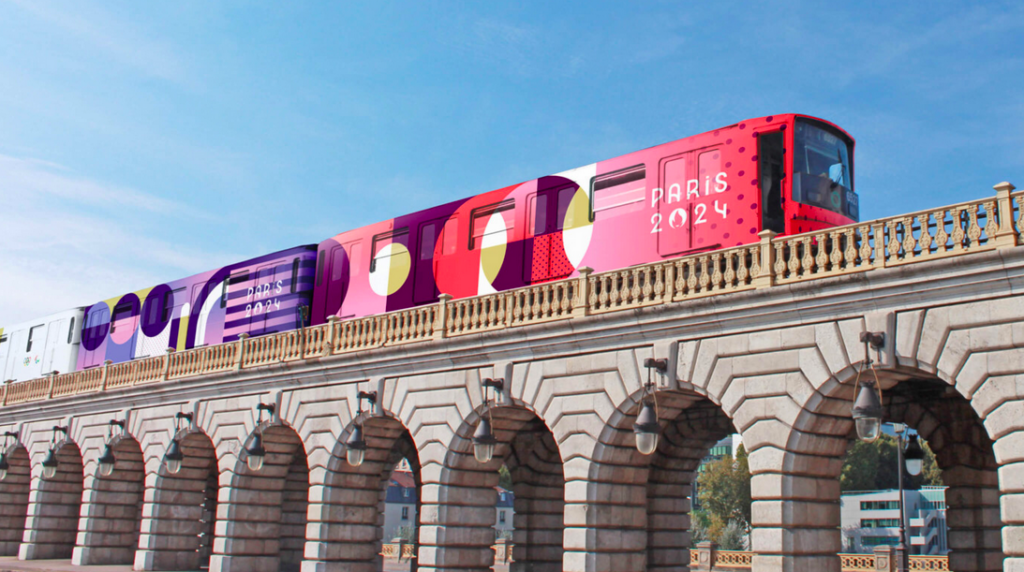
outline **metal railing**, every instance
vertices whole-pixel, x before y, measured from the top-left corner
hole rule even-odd
[[[580,268],[578,277],[496,293],[455,300],[443,293],[435,304],[345,321],[330,320],[323,325],[254,338],[243,335],[236,341],[115,364],[108,361],[99,368],[4,385],[0,390],[0,405],[12,405],[290,362],[315,359],[383,347],[410,344],[671,303],[703,297],[845,275],[1016,246],[1024,244],[1024,192],[1012,193],[1012,185],[1000,184],[996,196],[946,207],[796,235],[777,237],[770,231],[761,232],[759,243],[651,263],[627,269],[594,274],[589,268]]]

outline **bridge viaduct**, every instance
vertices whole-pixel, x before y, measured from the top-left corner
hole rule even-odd
[[[779,238],[763,232],[760,243],[601,274],[595,274],[467,300],[448,300],[414,309],[4,386],[0,430],[12,433],[7,477],[0,482],[0,553],[26,559],[71,558],[75,564],[133,563],[136,570],[194,570],[208,558],[211,571],[381,571],[381,503],[389,472],[402,457],[410,460],[419,488],[418,566],[421,571],[469,572],[491,569],[496,472],[503,462],[511,469],[515,495],[515,570],[596,572],[688,570],[691,495],[697,464],[717,439],[738,431],[749,451],[753,504],[753,571],[839,571],[839,471],[854,434],[850,411],[855,379],[872,358],[882,389],[886,421],[905,422],[921,433],[935,451],[947,489],[952,571],[1024,571],[1024,195],[1001,183],[995,197],[816,233]],[[655,453],[642,456],[634,444],[633,424],[648,380],[657,400],[661,437]],[[497,450],[487,464],[474,459],[472,435],[484,417],[491,422]],[[367,447],[363,464],[348,463],[345,444],[358,425]],[[251,470],[247,453],[258,435],[266,452],[262,468]],[[878,356],[860,341],[862,331],[885,334]],[[117,459],[109,476],[100,471],[100,458],[107,443]],[[173,473],[167,457],[172,441],[182,454],[181,469]],[[648,358],[667,360],[664,370],[644,366]],[[483,387],[484,379],[502,379],[501,391]],[[374,400],[358,399],[360,392],[376,392]]]

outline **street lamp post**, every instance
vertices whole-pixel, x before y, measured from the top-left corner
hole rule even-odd
[[[916,435],[910,436],[907,426],[901,423],[891,423],[897,438],[898,484],[898,507],[900,512],[899,527],[899,540],[896,557],[898,572],[907,572],[909,568],[908,546],[906,542],[906,525],[903,481],[905,471],[917,477],[922,471],[924,453]],[[883,420],[883,409],[879,382],[869,357],[867,361],[874,379],[861,382],[858,372],[856,399],[852,411],[858,438],[865,442],[873,442],[878,438]],[[866,348],[870,345],[878,354],[884,346],[885,338],[884,333],[863,332],[860,337]]]

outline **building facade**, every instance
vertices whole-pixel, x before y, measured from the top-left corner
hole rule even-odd
[[[881,490],[877,491],[854,491],[841,495],[841,516],[844,549],[850,553],[871,553],[875,546],[886,545],[896,546],[899,542],[899,494],[897,490]],[[910,554],[940,555],[948,553],[945,493],[947,487],[922,487],[921,490],[905,490],[906,524],[910,539]]]

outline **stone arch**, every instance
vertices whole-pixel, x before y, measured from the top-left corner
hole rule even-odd
[[[972,402],[960,393],[955,386],[931,373],[908,367],[876,371],[883,396],[883,421],[906,424],[932,447],[946,487],[947,514],[950,569],[967,572],[1003,570],[1003,555],[999,509],[998,468],[993,443]],[[857,437],[850,415],[858,374],[852,369],[841,371],[838,377],[822,386],[820,400],[807,405],[796,421],[788,447],[792,451],[803,450],[804,456],[819,455],[828,461],[817,464],[813,478],[832,479],[834,486],[814,489],[816,502],[840,502],[839,478],[845,453]],[[816,519],[815,525],[838,529],[841,520],[838,510],[807,515]],[[787,453],[786,465],[790,468],[810,468],[799,456]],[[819,448],[815,450],[808,446],[808,435],[814,436]]]
[[[457,429],[440,463],[433,466],[436,480],[423,488],[434,491],[425,495],[422,523],[433,529],[430,535],[435,541],[420,547],[421,562],[435,570],[462,568],[470,570],[491,570],[495,563],[494,551],[498,472],[503,463],[507,466],[512,477],[514,500],[514,558],[510,570],[562,570],[564,535],[565,476],[560,449],[553,433],[542,418],[525,403],[510,399],[492,407],[489,414],[485,405],[478,406]],[[474,457],[472,435],[484,415],[490,415],[492,430],[497,442],[493,459],[484,465]]]
[[[210,561],[210,572],[246,571],[259,572],[297,572],[301,565],[305,538],[307,505],[309,493],[309,470],[305,448],[299,436],[291,427],[281,424],[268,424],[262,429],[263,441],[266,455],[263,467],[258,471],[249,470],[243,455],[239,456],[232,471],[228,476],[226,490],[221,490],[217,510],[217,525],[213,554]]]
[[[99,474],[98,464],[92,464],[90,473],[84,480],[83,508],[77,542],[72,558],[74,565],[115,564],[133,564],[138,546],[142,513],[143,495],[145,488],[145,468],[142,450],[137,440],[128,435],[116,435],[109,443],[114,453],[116,461],[113,473],[105,477]]]
[[[403,458],[409,462],[417,490],[417,515],[421,514],[419,502],[422,495],[419,456],[408,430],[396,419],[388,415],[373,415],[365,413],[354,419],[334,445],[323,476],[323,482],[317,485],[310,512],[312,525],[306,564],[316,563],[317,570],[332,570],[358,572],[377,572],[383,569],[382,550],[385,499],[391,473]],[[357,467],[347,463],[345,443],[356,423],[361,424],[367,447],[364,463]]]
[[[655,393],[662,430],[657,449],[651,456],[642,455],[636,447],[633,425],[640,406],[642,393],[638,391],[624,399],[602,431],[594,451],[588,480],[591,491],[588,496],[592,506],[597,504],[596,514],[589,515],[589,527],[596,529],[593,549],[606,550],[618,531],[622,531],[623,542],[610,557],[613,563],[608,569],[647,571],[686,570],[689,562],[691,516],[698,466],[715,443],[737,431],[730,418],[720,406],[707,397],[688,388],[684,390],[662,390]]]
[[[29,501],[31,481],[31,462],[26,448],[19,443],[14,445],[6,451],[9,468],[6,478],[0,481],[0,556],[17,556],[19,549],[24,534]]]
[[[83,488],[83,467],[82,458],[78,445],[68,439],[54,445],[59,465],[53,478],[43,478],[41,464],[37,470],[39,474],[32,481],[33,488],[30,498],[27,523],[22,543],[19,549],[19,560],[51,559],[69,559],[72,555],[78,530]]]
[[[176,435],[184,457],[179,473],[169,472],[162,456],[157,460],[158,467],[147,475],[142,529],[139,540],[139,548],[135,556],[135,570],[197,570],[208,565],[215,531],[214,524],[218,494],[218,468],[214,446],[210,438],[200,430],[184,429]]]

